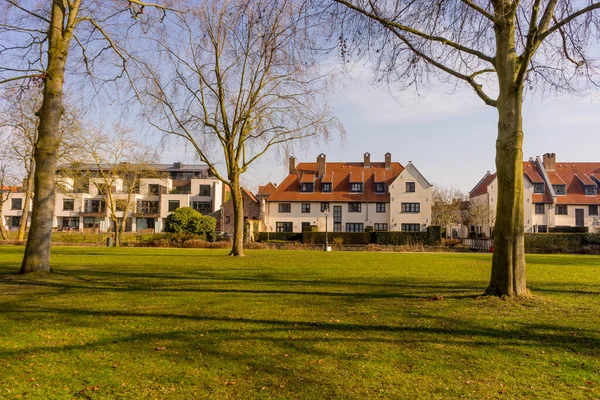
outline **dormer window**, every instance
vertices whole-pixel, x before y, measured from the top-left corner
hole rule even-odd
[[[301,186],[301,192],[311,193],[314,192],[314,183],[310,182],[311,183],[302,183]]]
[[[585,185],[585,195],[597,195],[597,187],[593,185]]]
[[[544,183],[533,183],[534,193],[538,194],[542,194],[545,193],[545,188]]]
[[[374,189],[375,193],[385,193],[385,183],[383,182],[376,182],[374,186]]]
[[[350,186],[350,192],[359,193],[363,192],[363,183],[351,183]]]
[[[557,196],[558,195],[566,195],[566,185],[559,184],[557,185],[553,185],[553,188]]]
[[[332,183],[322,183],[321,185],[321,189],[323,193],[331,193],[332,191]]]

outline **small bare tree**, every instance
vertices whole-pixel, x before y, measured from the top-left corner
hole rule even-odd
[[[35,156],[34,196],[30,230],[20,273],[50,270],[50,251],[56,182],[57,152],[59,145],[59,126],[63,112],[63,95],[66,78],[70,81],[81,75],[98,79],[100,88],[122,76],[131,78],[126,67],[131,54],[116,38],[120,37],[126,39],[134,35],[136,27],[140,25],[147,27],[151,26],[147,10],[158,10],[159,18],[163,18],[169,8],[166,2],[155,4],[137,0],[117,0],[108,2],[96,0],[52,0],[47,2],[6,0],[0,0],[0,84],[21,82],[23,87],[39,83],[43,86],[41,106],[37,112],[39,119]]]
[[[383,80],[394,88],[418,90],[420,86],[429,84],[431,78],[436,76],[443,80],[449,77],[469,87],[487,105],[496,109],[498,114],[496,153],[496,165],[498,177],[498,197],[495,228],[495,245],[490,282],[486,292],[492,295],[527,296],[524,249],[524,217],[522,104],[525,88],[578,92],[586,89],[577,83],[586,82],[597,86],[597,59],[590,54],[595,50],[600,31],[600,2],[592,0],[459,0],[434,1],[392,0],[317,0],[325,8],[328,26],[336,27],[343,59],[366,56],[374,62],[377,80]]]
[[[482,228],[487,225],[491,230],[492,226],[491,211],[489,205],[485,202],[480,200],[474,199],[470,199],[467,210],[463,210],[462,221],[467,227],[471,226],[480,227]]]
[[[140,192],[140,179],[156,177],[158,173],[151,165],[152,161],[157,159],[157,155],[153,149],[141,143],[127,130],[115,125],[114,134],[109,134],[100,130],[92,132],[84,132],[79,138],[79,145],[82,149],[83,159],[88,161],[71,169],[78,171],[78,179],[86,179],[97,188],[98,193],[102,195],[111,220],[115,234],[115,246],[120,247],[122,240],[122,233],[126,230],[127,219],[135,208],[136,194],[148,194]]]
[[[42,95],[40,87],[35,85],[25,90],[15,90],[15,88],[8,88],[0,98],[2,106],[0,110],[0,128],[6,129],[10,134],[7,140],[7,145],[10,149],[5,156],[13,158],[20,167],[23,178],[20,186],[25,190],[23,217],[19,226],[18,241],[24,239],[34,187],[35,160],[34,156],[39,119],[36,114],[42,102]],[[76,160],[78,152],[73,139],[81,128],[80,111],[65,100],[65,108],[59,126],[59,138],[58,159],[64,163]]]
[[[8,133],[0,129],[0,237],[5,240],[8,239],[8,235],[6,231],[3,213],[3,207],[5,203],[9,199],[10,195],[14,190],[14,186],[16,182],[14,174],[14,159],[10,153],[10,145],[9,147],[10,138]]]
[[[461,209],[464,196],[458,189],[447,188],[436,186],[435,185],[432,196],[432,224],[444,227],[446,231],[446,236],[448,236],[449,228],[458,223],[462,222],[462,216]]]
[[[328,81],[321,75],[312,53],[313,44],[311,28],[302,16],[298,3],[290,0],[209,0],[183,14],[174,15],[171,27],[177,27],[156,40],[160,52],[166,56],[159,69],[148,68],[146,94],[154,100],[155,106],[165,117],[160,121],[150,118],[152,124],[166,134],[182,138],[191,144],[201,161],[205,162],[216,177],[230,187],[234,213],[234,231],[231,255],[243,256],[243,233],[244,229],[241,176],[252,164],[274,146],[284,145],[292,141],[327,136],[331,125],[340,128],[324,103]]]

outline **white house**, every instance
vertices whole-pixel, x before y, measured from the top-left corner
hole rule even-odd
[[[289,174],[267,199],[264,219],[267,230],[273,232],[300,232],[308,226],[317,226],[320,231],[325,231],[325,223],[328,230],[334,232],[361,232],[367,230],[388,231],[421,231],[431,224],[431,202],[432,186],[410,161],[406,167],[397,162],[392,162],[390,153],[385,154],[385,162],[371,162],[369,153],[365,153],[363,162],[327,162],[324,154],[319,155],[316,162],[296,164],[296,159],[292,156],[289,161]]]
[[[600,232],[600,217],[598,211],[600,204],[600,162],[563,162],[557,163],[555,153],[545,153],[542,158],[532,158],[523,162],[524,184],[524,228],[525,232],[548,232],[548,228],[559,227],[588,227],[590,232]],[[485,205],[489,211],[489,220],[483,224],[471,225],[469,229],[474,232],[481,232],[489,236],[495,219],[498,186],[496,174],[492,174],[488,171],[470,193],[470,200]]]

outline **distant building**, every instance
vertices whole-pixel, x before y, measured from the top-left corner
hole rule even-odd
[[[385,162],[371,162],[370,153],[365,153],[363,162],[327,162],[324,154],[319,155],[316,162],[296,164],[294,156],[289,159],[289,175],[267,196],[264,218],[266,229],[271,232],[300,232],[310,226],[317,226],[319,231],[325,231],[326,219],[329,232],[360,232],[368,230],[388,231],[421,231],[431,224],[431,204],[432,186],[410,161],[406,167],[397,162],[392,162],[390,153],[385,154]]]
[[[243,188],[242,191],[242,197],[244,212],[244,219],[252,221],[259,221],[260,211],[260,204],[256,197],[249,191]],[[230,197],[221,207],[221,216],[222,220],[220,222],[221,232],[232,235],[234,231],[234,219],[233,202]]]
[[[600,162],[557,162],[555,153],[545,153],[542,158],[532,158],[523,162],[524,184],[524,204],[525,208],[524,225],[525,232],[548,232],[548,228],[565,226],[572,227],[588,227],[590,232],[600,232],[600,218],[599,214],[600,198]],[[470,192],[470,201],[484,205],[489,211],[489,219],[484,223],[476,225],[472,224],[468,229],[473,232],[481,232],[489,236],[495,221],[498,185],[496,174],[488,172]]]
[[[61,167],[57,172],[57,184],[59,188],[56,194],[53,226],[60,230],[87,230],[108,231],[112,229],[109,208],[101,191],[110,189],[115,202],[126,201],[129,185],[136,185],[133,190],[131,210],[128,215],[124,215],[124,211],[117,211],[117,217],[126,219],[126,231],[162,231],[167,216],[179,207],[191,207],[205,215],[210,214],[220,209],[223,201],[224,193],[222,182],[213,177],[207,165],[185,165],[181,163],[172,164],[152,164],[145,166],[151,173],[135,182],[130,182],[127,176],[118,176],[114,179],[110,188],[102,188],[101,173],[115,170],[113,164],[99,167],[95,165],[82,165],[74,167]],[[17,228],[23,215],[24,193],[12,193],[3,208],[4,224],[9,229]]]

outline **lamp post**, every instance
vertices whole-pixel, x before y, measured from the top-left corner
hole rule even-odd
[[[328,240],[328,220],[329,210],[328,208],[324,211],[325,219],[326,217],[325,236],[325,240],[324,251],[326,251],[326,253],[329,249]]]

